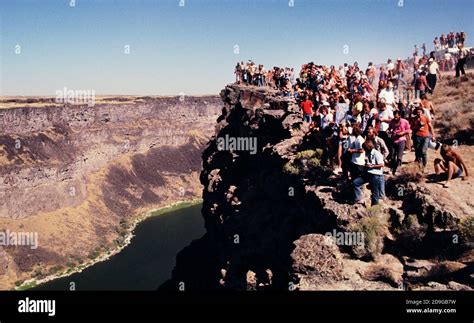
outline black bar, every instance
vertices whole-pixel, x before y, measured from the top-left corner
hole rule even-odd
[[[380,322],[389,320],[406,321],[410,320],[436,322],[472,322],[473,317],[474,293],[465,291],[448,292],[442,291],[415,291],[383,292],[359,291],[347,292],[343,291],[327,292],[221,292],[215,293],[205,292],[201,293],[181,292],[123,292],[61,291],[55,292],[41,291],[12,292],[0,292],[0,319],[2,323],[11,320],[66,320],[70,319],[85,320],[130,320],[135,321],[146,318],[183,320],[181,319],[193,319],[219,320],[228,319],[251,319],[265,320],[289,317],[293,320],[328,318],[332,320],[359,320]],[[27,298],[37,300],[56,300],[56,312],[53,318],[46,313],[18,313],[18,302]],[[446,313],[436,314],[424,313],[408,314],[406,308],[427,308],[455,308],[457,313]],[[455,305],[431,304],[434,300],[447,300],[456,300]],[[407,300],[418,300],[431,303],[428,305],[406,305]],[[221,313],[227,313],[225,318]]]

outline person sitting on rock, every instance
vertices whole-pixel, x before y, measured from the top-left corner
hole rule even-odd
[[[377,205],[382,197],[384,182],[383,168],[384,166],[384,157],[379,151],[375,149],[375,145],[373,141],[369,139],[364,142],[362,146],[367,156],[366,164],[365,165],[366,171],[352,181],[354,192],[354,204],[362,203],[362,186],[369,181],[371,192],[371,205]]]
[[[447,180],[443,187],[448,188],[450,184],[450,180],[462,176],[463,172],[465,173],[462,180],[466,180],[468,177],[468,170],[461,156],[452,149],[449,145],[443,144],[440,149],[440,153],[443,159],[437,158],[434,161],[434,167],[436,175],[440,175],[442,171],[443,172],[447,173]]]

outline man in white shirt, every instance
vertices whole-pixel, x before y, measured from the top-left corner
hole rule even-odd
[[[439,69],[438,63],[432,58],[430,58],[429,61],[427,78],[427,82],[429,86],[429,91],[432,95],[437,82],[437,75],[439,75],[441,80],[441,75]]]
[[[365,164],[365,152],[362,146],[365,140],[362,136],[362,132],[359,126],[354,125],[352,129],[352,135],[355,139],[351,141],[348,151],[351,155],[351,166],[350,168],[351,178],[354,179],[360,176],[361,173],[363,173]]]
[[[380,124],[379,125],[379,129],[378,136],[384,140],[386,144],[390,145],[390,142],[389,137],[387,132],[389,128],[391,120],[393,119],[393,111],[392,107],[385,104],[382,100],[379,104],[379,110],[377,118]]]
[[[396,104],[394,103],[396,102],[395,93],[393,90],[394,85],[393,84],[392,82],[388,82],[387,88],[382,89],[379,94],[379,100],[383,99],[386,105],[390,106],[392,109],[394,108]]]
[[[371,205],[377,205],[381,196],[382,192],[382,188],[384,185],[384,177],[383,172],[384,162],[384,158],[380,152],[376,150],[373,141],[368,140],[363,143],[363,148],[367,155],[366,172],[352,181],[355,196],[354,203],[362,203],[362,187],[365,183],[369,182],[371,187]]]

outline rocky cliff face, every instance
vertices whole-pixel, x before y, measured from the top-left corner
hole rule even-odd
[[[222,103],[218,96],[203,97],[165,98],[110,98],[101,100],[95,106],[59,105],[53,103],[53,99],[29,99],[35,102],[16,102],[17,107],[0,109],[0,229],[18,232],[38,232],[38,248],[34,250],[28,247],[0,247],[0,289],[12,288],[14,283],[34,276],[40,278],[48,274],[75,266],[122,243],[123,237],[134,217],[150,209],[186,199],[198,198],[202,194],[198,175],[201,168],[201,155],[205,143],[214,133],[214,123],[222,108]]]
[[[424,288],[469,289],[472,284],[472,234],[462,235],[463,226],[472,227],[472,214],[435,201],[425,183],[407,183],[407,175],[389,179],[388,188],[389,199],[380,207],[368,208],[346,204],[349,196],[348,188],[325,167],[325,156],[314,137],[308,134],[297,106],[291,100],[280,97],[273,90],[245,86],[229,85],[220,93],[226,107],[218,121],[218,132],[203,153],[203,168],[200,177],[203,187],[203,210],[207,232],[206,236],[190,245],[179,254],[172,279],[161,288],[174,289],[183,284],[189,289],[211,289],[254,290],[258,289],[299,290],[383,289]],[[258,143],[256,153],[243,144],[254,140]],[[352,234],[353,241],[334,239],[345,234]],[[233,139],[243,145],[230,145]]]

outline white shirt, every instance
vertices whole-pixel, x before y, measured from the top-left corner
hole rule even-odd
[[[378,117],[380,118],[378,119],[393,119],[393,112],[391,107],[387,106],[385,110],[383,111],[379,111]],[[390,123],[388,122],[381,122],[380,125],[380,131],[387,131],[389,127]]]
[[[333,115],[332,113],[328,113],[326,116],[322,115],[321,116],[321,128],[323,129],[327,127],[332,121],[333,123]]]
[[[422,108],[423,110],[423,112],[430,121],[432,121],[432,118],[430,110],[426,108]]]
[[[336,123],[340,124],[344,121],[346,121],[347,112],[349,111],[349,105],[346,103],[337,103],[336,106],[336,114],[335,112],[336,119]]]
[[[437,74],[437,71],[439,67],[437,63],[438,62],[433,61],[429,66],[429,73],[432,74]]]
[[[362,122],[362,118],[360,113],[354,117],[353,116],[353,120],[355,120],[355,122],[360,123]]]
[[[389,70],[393,70],[394,68],[394,63],[393,62],[386,65],[387,72]]]
[[[395,103],[395,94],[393,90],[391,90],[383,89],[379,94],[379,98],[383,98],[384,99],[386,104],[389,105],[394,105]]]
[[[384,158],[382,154],[378,151],[376,149],[372,149],[368,156],[367,166],[368,165],[383,165],[384,163]],[[368,173],[376,175],[383,175],[383,167],[379,168],[369,168],[367,171]]]
[[[460,49],[458,55],[459,53],[459,59],[465,58],[467,55],[468,54],[466,49],[465,48],[461,48],[463,49]]]
[[[358,165],[363,166],[365,165],[365,152],[360,153],[356,152],[357,153],[352,153],[351,160],[351,162]],[[363,150],[362,146],[365,141],[365,139],[361,136],[359,136],[355,138],[355,140],[351,143],[350,148],[352,149],[359,150]]]

